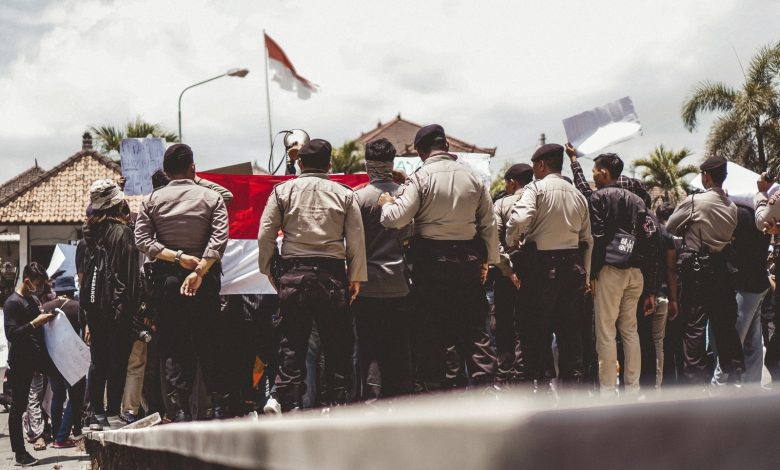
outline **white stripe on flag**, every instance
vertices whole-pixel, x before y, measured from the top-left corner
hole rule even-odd
[[[221,295],[243,294],[277,294],[265,275],[260,274],[258,264],[259,249],[256,239],[229,239],[225,253],[222,259],[222,265],[223,273]]]

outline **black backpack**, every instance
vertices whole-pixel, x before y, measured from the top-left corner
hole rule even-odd
[[[80,290],[80,305],[84,310],[88,316],[92,315],[94,317],[109,314],[111,311],[112,305],[111,301],[112,297],[113,287],[112,283],[113,275],[105,247],[100,244],[90,246],[88,245],[85,253],[84,264],[84,276]]]

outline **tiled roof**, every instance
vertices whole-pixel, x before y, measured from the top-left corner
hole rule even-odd
[[[89,188],[96,179],[117,179],[120,175],[120,167],[94,150],[84,150],[74,155],[52,169],[37,176],[18,189],[0,204],[0,224],[83,223],[85,219],[85,209],[89,202]]]
[[[414,136],[422,126],[404,119],[398,114],[394,119],[384,124],[380,122],[374,130],[363,133],[355,140],[364,145],[372,140],[383,137],[389,140],[395,147],[399,156],[416,156],[417,153],[413,147]],[[482,148],[455,138],[448,134],[447,137],[452,152],[471,153],[480,153],[489,154],[491,157],[495,155],[496,147],[490,148]]]
[[[38,166],[36,161],[36,165],[23,172],[6,182],[0,185],[0,205],[4,205],[2,204],[16,193],[30,184],[34,180],[45,172],[43,169]]]

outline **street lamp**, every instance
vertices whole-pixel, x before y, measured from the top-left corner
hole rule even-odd
[[[222,74],[191,85],[185,88],[180,94],[178,101],[178,130],[179,140],[183,142],[182,133],[181,104],[182,97],[185,92],[190,89],[225,76],[229,76],[243,78],[249,73],[249,70],[245,68],[232,68]]]

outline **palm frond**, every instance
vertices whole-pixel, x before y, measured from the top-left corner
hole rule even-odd
[[[693,91],[691,95],[683,104],[682,117],[685,126],[688,131],[692,131],[696,129],[698,122],[698,114],[702,112],[723,111],[729,111],[733,108],[739,93],[731,87],[723,83],[701,82]]]

